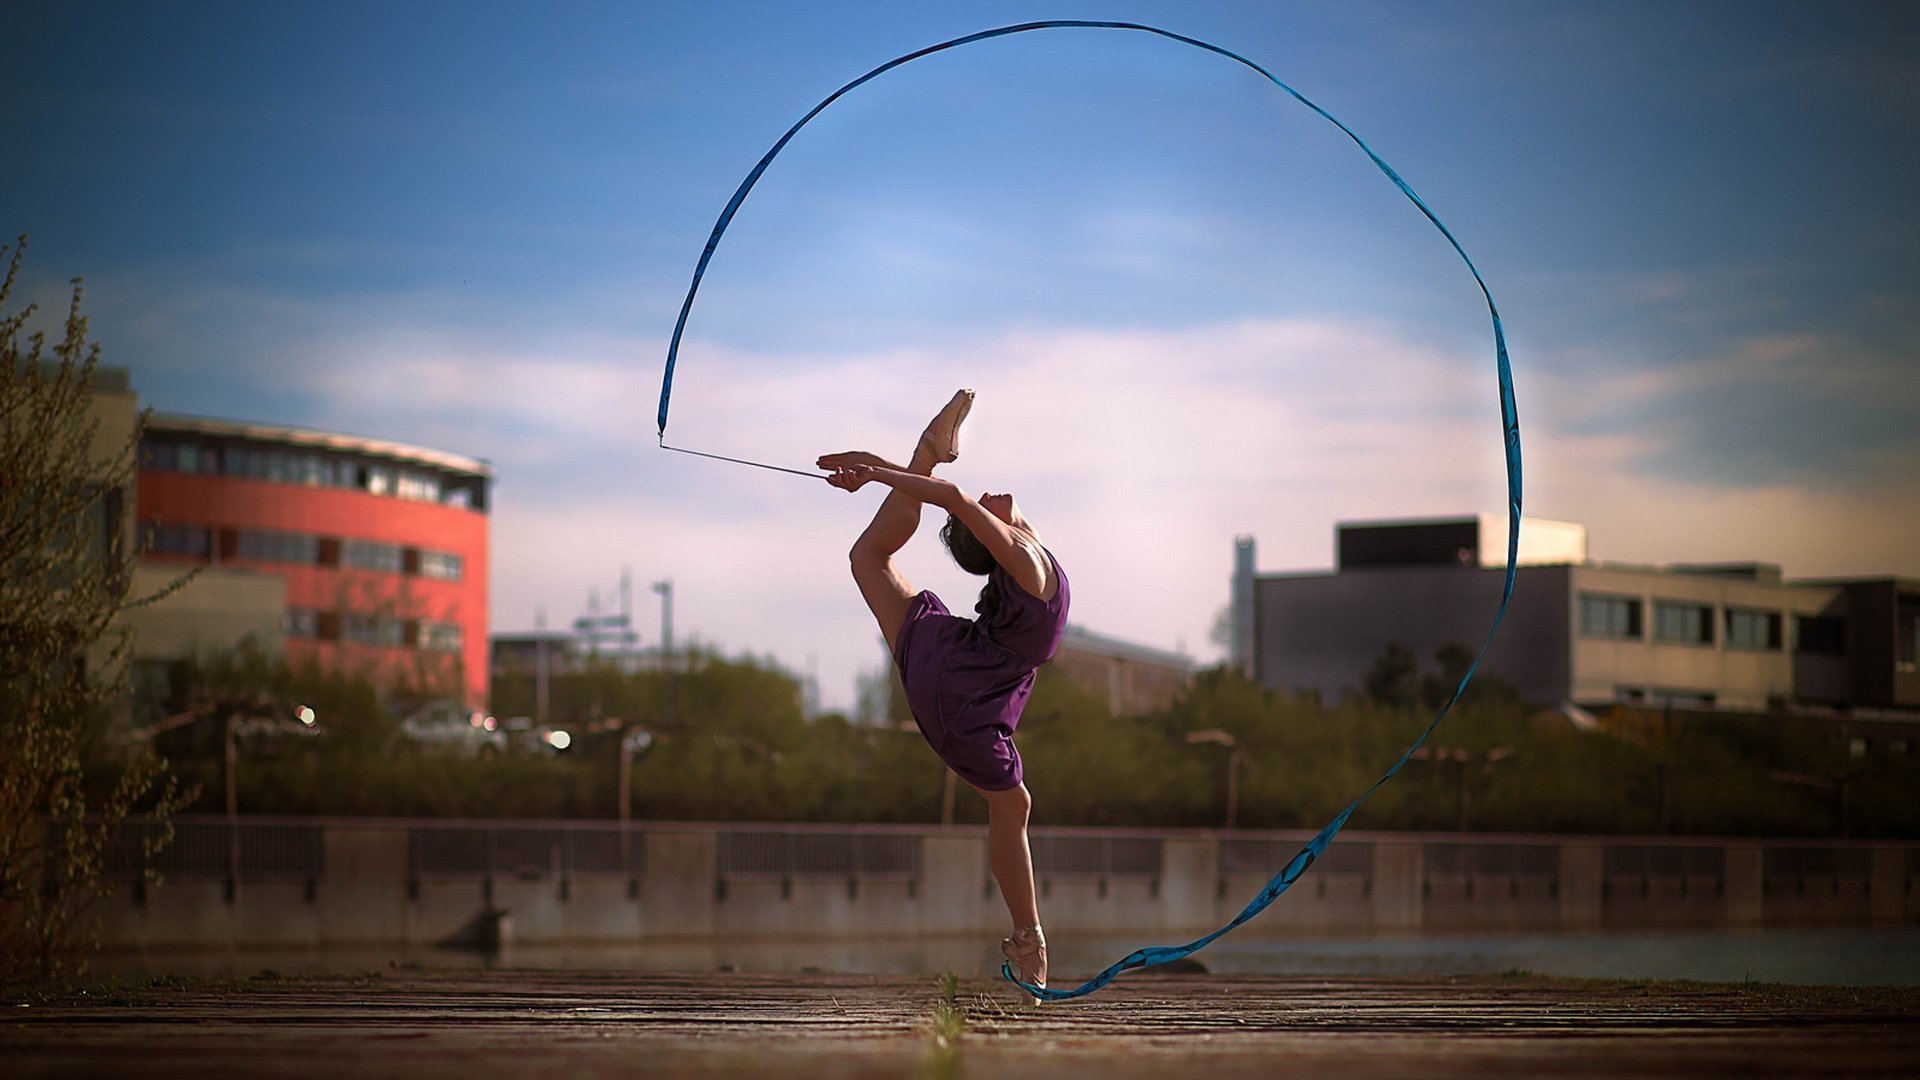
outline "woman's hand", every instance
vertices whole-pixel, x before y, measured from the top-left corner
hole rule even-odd
[[[854,450],[820,456],[816,462],[816,467],[834,472],[852,465],[861,465],[898,470],[902,468],[875,454],[866,451]]]
[[[857,491],[867,483],[878,478],[878,471],[874,466],[866,464],[848,464],[834,468],[826,478],[827,482],[834,487],[850,492]]]
[[[873,465],[860,460],[834,464],[825,480],[832,486],[851,492],[858,490],[870,482],[879,482],[918,502],[951,511],[970,501],[959,489],[946,480],[899,470],[885,464]]]

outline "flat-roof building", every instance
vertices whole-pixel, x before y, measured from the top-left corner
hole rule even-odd
[[[140,656],[158,660],[231,645],[245,636],[266,648],[367,674],[383,687],[436,693],[482,704],[488,693],[489,466],[481,460],[400,443],[290,427],[159,414],[150,418],[141,447],[136,515],[147,544],[142,570],[157,580],[195,564],[210,569],[176,597],[133,615]]]
[[[1644,566],[1595,563],[1587,559],[1585,530],[1577,524],[1528,520],[1522,524],[1519,566],[1512,606],[1482,665],[1532,701],[1589,707],[1618,703],[1751,711],[1782,707],[1920,715],[1920,581],[1896,577],[1825,580],[1786,580],[1780,567],[1762,563]],[[1444,645],[1480,646],[1498,605],[1507,549],[1504,518],[1464,517],[1438,520],[1340,524],[1334,572],[1255,573],[1251,538],[1237,539],[1232,599],[1233,662],[1264,685],[1337,697],[1353,691],[1388,644],[1399,644],[1424,662]]]
[[[1105,696],[1111,716],[1140,716],[1170,706],[1192,683],[1196,665],[1186,654],[1151,647],[1100,634],[1071,623],[1066,629],[1057,652],[1045,670],[1059,674],[1079,687]]]

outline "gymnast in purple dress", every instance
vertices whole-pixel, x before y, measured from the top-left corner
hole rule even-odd
[[[892,489],[850,552],[852,573],[898,664],[910,708],[927,741],[955,773],[982,794],[988,806],[988,859],[1015,928],[1001,946],[1024,983],[1045,986],[1048,956],[1038,913],[1027,828],[1031,802],[1013,736],[1039,667],[1054,655],[1066,625],[1070,597],[1066,576],[1008,493],[985,493],[976,500],[948,481],[932,477],[933,467],[958,458],[958,431],[973,402],[973,391],[961,389],[928,425],[905,468],[860,450],[819,457],[830,484],[851,492],[873,481]],[[915,591],[891,560],[917,530],[923,503],[948,512],[940,536],[961,568],[987,578],[972,619],[956,618],[931,591]]]

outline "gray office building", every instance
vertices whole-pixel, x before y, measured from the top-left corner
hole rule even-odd
[[[1755,563],[1647,567],[1590,562],[1583,526],[1527,519],[1522,525],[1516,588],[1510,609],[1483,666],[1537,703],[1591,708],[1628,703],[1751,712],[1773,709],[1920,721],[1920,580],[1892,577],[1828,580],[1785,580],[1778,565]],[[1340,524],[1334,572],[1262,574],[1255,571],[1252,538],[1238,538],[1231,595],[1232,661],[1263,685],[1337,698],[1358,688],[1364,673],[1392,642],[1426,663],[1448,643],[1479,648],[1499,603],[1507,547],[1505,519],[1484,517]]]

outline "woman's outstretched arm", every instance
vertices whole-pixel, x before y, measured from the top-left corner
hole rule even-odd
[[[837,468],[826,479],[831,485],[854,492],[869,482],[884,483],[896,492],[951,513],[986,546],[995,559],[1028,594],[1050,601],[1056,588],[1052,565],[1033,533],[1002,520],[948,480],[862,463]]]

